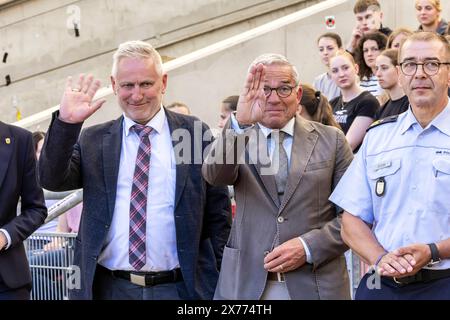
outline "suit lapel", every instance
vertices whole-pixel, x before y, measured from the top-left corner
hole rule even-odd
[[[14,147],[14,137],[12,136],[10,131],[6,125],[0,122],[0,189],[1,187],[7,171]]]
[[[103,135],[103,143],[102,148],[103,162],[104,178],[109,210],[109,218],[111,221],[115,205],[117,187],[118,175],[120,160],[123,125],[123,117],[121,117],[114,121],[109,129],[109,131]]]
[[[181,198],[186,182],[189,171],[190,164],[183,163],[181,158],[179,154],[175,154],[176,162],[176,186],[175,190],[174,211],[175,211]],[[194,141],[196,138],[191,130],[185,125],[184,121],[180,121],[180,119],[177,115],[170,111],[164,109],[167,119],[171,136],[174,130],[182,128],[188,130],[191,135],[192,148],[191,149],[192,154],[191,161],[193,161],[194,157]],[[172,139],[172,143],[174,150],[176,145],[180,141],[176,141]]]
[[[276,206],[279,206],[278,194],[276,184],[275,178],[273,174],[261,174],[264,169],[268,167],[267,165],[262,165],[260,161],[260,150],[252,151],[254,150],[247,150],[247,153],[254,154],[258,154],[258,160],[254,166],[257,174],[260,178],[262,183]],[[257,148],[261,146],[267,147],[267,140],[263,143],[259,142],[259,140],[257,144],[249,144],[250,149],[252,147]],[[258,139],[264,136],[260,130],[257,124],[255,129]]]
[[[318,139],[318,135],[314,131],[314,129],[307,121],[303,120],[297,115],[294,130],[294,137],[292,145],[289,174],[286,188],[282,203],[279,209],[280,214],[294,193],[302,177]]]

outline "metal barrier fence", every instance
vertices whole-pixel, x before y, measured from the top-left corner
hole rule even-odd
[[[68,278],[71,273],[73,262],[73,254],[76,234],[72,233],[35,233],[25,241],[25,245],[32,276],[32,285],[31,300],[68,300]]]
[[[72,272],[74,244],[77,235],[73,233],[35,233],[25,241],[26,249],[32,276],[32,287],[31,300],[68,300],[68,278]],[[356,254],[349,250],[346,254],[347,265],[350,279],[351,289],[351,294],[353,299],[361,277],[367,272],[368,266],[360,260]]]

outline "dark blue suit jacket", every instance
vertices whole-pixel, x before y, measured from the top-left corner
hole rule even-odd
[[[75,299],[92,299],[92,289],[97,261],[111,223],[114,210],[121,149],[123,116],[116,120],[85,129],[77,140],[82,124],[68,124],[61,122],[55,112],[47,135],[39,163],[41,184],[47,189],[57,191],[83,188],[83,213],[75,250],[74,264],[81,268],[81,289],[71,290],[70,298]],[[183,299],[211,299],[216,286],[223,248],[227,240],[230,228],[230,202],[227,189],[222,187],[212,187],[203,180],[201,172],[201,164],[180,164],[177,160],[175,204],[174,209],[178,256],[186,288],[178,290]],[[181,115],[165,110],[171,132],[179,128],[187,129],[194,139],[194,120],[198,121],[202,133],[208,127],[194,117]],[[197,137],[197,146],[204,150],[208,144],[202,141],[202,137]],[[191,146],[191,161],[195,154],[195,142]]]
[[[23,129],[0,122],[0,228],[6,230],[11,238],[11,246],[6,250],[0,251],[0,279],[7,287],[14,289],[32,284],[28,263],[23,245],[23,241],[31,235],[44,221],[47,215],[47,210],[45,206],[43,191],[38,184],[36,174],[36,163],[32,140],[31,133]],[[21,214],[17,216],[17,206],[21,197]]]

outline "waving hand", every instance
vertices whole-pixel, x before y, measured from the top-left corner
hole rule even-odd
[[[93,99],[100,86],[100,80],[94,80],[93,75],[84,76],[86,75],[81,74],[78,79],[76,86],[74,88],[72,79],[70,76],[67,80],[65,89],[60,106],[59,120],[69,123],[82,123],[101,107],[105,101],[104,99],[93,102]]]

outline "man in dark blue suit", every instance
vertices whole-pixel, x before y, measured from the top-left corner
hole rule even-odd
[[[42,185],[48,189],[57,191],[84,188],[83,212],[75,249],[74,264],[79,267],[80,285],[70,291],[70,299],[211,299],[215,290],[223,248],[227,240],[230,228],[230,203],[227,188],[209,186],[201,176],[202,154],[207,145],[202,136],[208,129],[206,125],[194,117],[176,114],[165,109],[161,104],[167,83],[167,74],[163,73],[160,55],[148,44],[139,40],[123,43],[114,55],[111,82],[123,115],[119,119],[85,129],[79,136],[83,121],[100,108],[104,101],[91,102],[101,83],[90,76],[81,75],[75,85],[69,77],[59,110],[53,116],[40,159],[40,176]]]
[[[44,221],[47,215],[42,189],[39,187],[36,176],[36,164],[31,133],[23,129],[0,122],[0,300],[11,299],[30,299],[31,277],[24,248],[23,241],[37,229]],[[21,213],[17,216],[17,206],[21,197]]]

